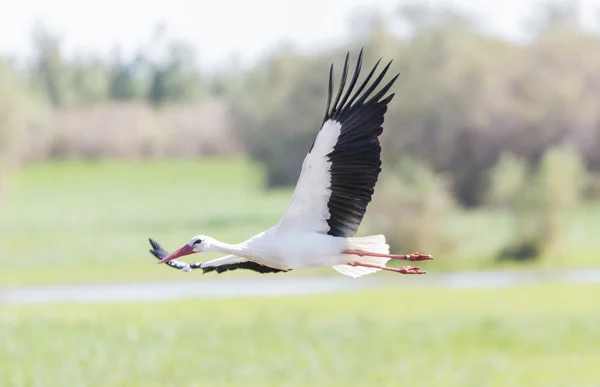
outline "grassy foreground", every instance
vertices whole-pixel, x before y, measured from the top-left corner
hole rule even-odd
[[[474,386],[544,386],[597,386],[600,379],[600,311],[596,295],[600,293],[600,286],[547,284],[506,289],[455,289],[400,287],[357,293],[302,297],[193,300],[168,303],[74,304],[34,306],[0,306],[0,385],[17,387],[86,386],[110,387],[223,386],[263,387],[272,386],[358,386]]]

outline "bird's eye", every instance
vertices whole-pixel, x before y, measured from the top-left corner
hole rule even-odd
[[[197,245],[203,242],[201,241],[203,240],[198,239],[194,241],[193,245]]]

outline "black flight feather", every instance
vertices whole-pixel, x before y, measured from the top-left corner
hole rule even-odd
[[[335,110],[337,107],[345,86],[345,84],[347,77],[348,69],[349,53],[347,53],[346,56],[340,85],[333,107]]]
[[[259,264],[251,261],[241,262],[242,263],[228,264],[216,266],[203,267],[203,273],[214,271],[221,273],[227,271],[231,271],[239,269],[246,269],[254,271],[261,273],[270,273],[285,272],[290,270],[283,270]]]
[[[387,108],[394,95],[385,96],[397,79],[398,74],[382,87],[380,91],[371,96],[381,84],[391,65],[391,61],[385,66],[372,82],[371,81],[382,59],[378,60],[359,87],[355,90],[362,66],[363,52],[361,48],[355,70],[347,89],[344,94],[344,89],[348,75],[348,54],[346,57],[338,91],[332,106],[331,103],[334,94],[333,65],[330,70],[329,84],[326,111],[324,122],[331,120],[341,123],[340,134],[332,151],[327,156],[331,163],[330,172],[330,183],[331,195],[328,202],[330,217],[327,221],[329,228],[328,235],[342,237],[350,237],[355,234],[366,212],[367,205],[370,203],[381,168],[381,149],[379,138],[383,131],[382,125]]]

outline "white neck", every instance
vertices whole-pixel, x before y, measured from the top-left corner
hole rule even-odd
[[[246,249],[245,244],[228,244],[211,238],[210,240],[206,241],[205,240],[206,246],[204,250],[206,252],[216,252],[228,254],[238,256],[243,256]]]

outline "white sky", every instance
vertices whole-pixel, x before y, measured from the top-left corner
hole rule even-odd
[[[167,25],[168,36],[182,38],[195,46],[202,66],[206,69],[217,67],[235,53],[245,64],[284,40],[290,41],[303,48],[311,48],[340,41],[347,37],[350,17],[365,6],[375,6],[389,13],[395,10],[402,0],[107,0],[94,1],[69,0],[4,0],[0,6],[0,55],[24,58],[31,52],[31,38],[34,21],[40,20],[53,31],[63,36],[64,47],[69,54],[78,49],[88,52],[108,53],[118,43],[127,53],[148,41],[154,26],[161,21]],[[451,4],[479,18],[479,22],[491,32],[511,38],[518,38],[522,32],[525,21],[533,16],[534,6],[543,0],[420,0],[430,4]],[[585,25],[596,26],[600,0],[572,0],[579,2],[581,16]]]

